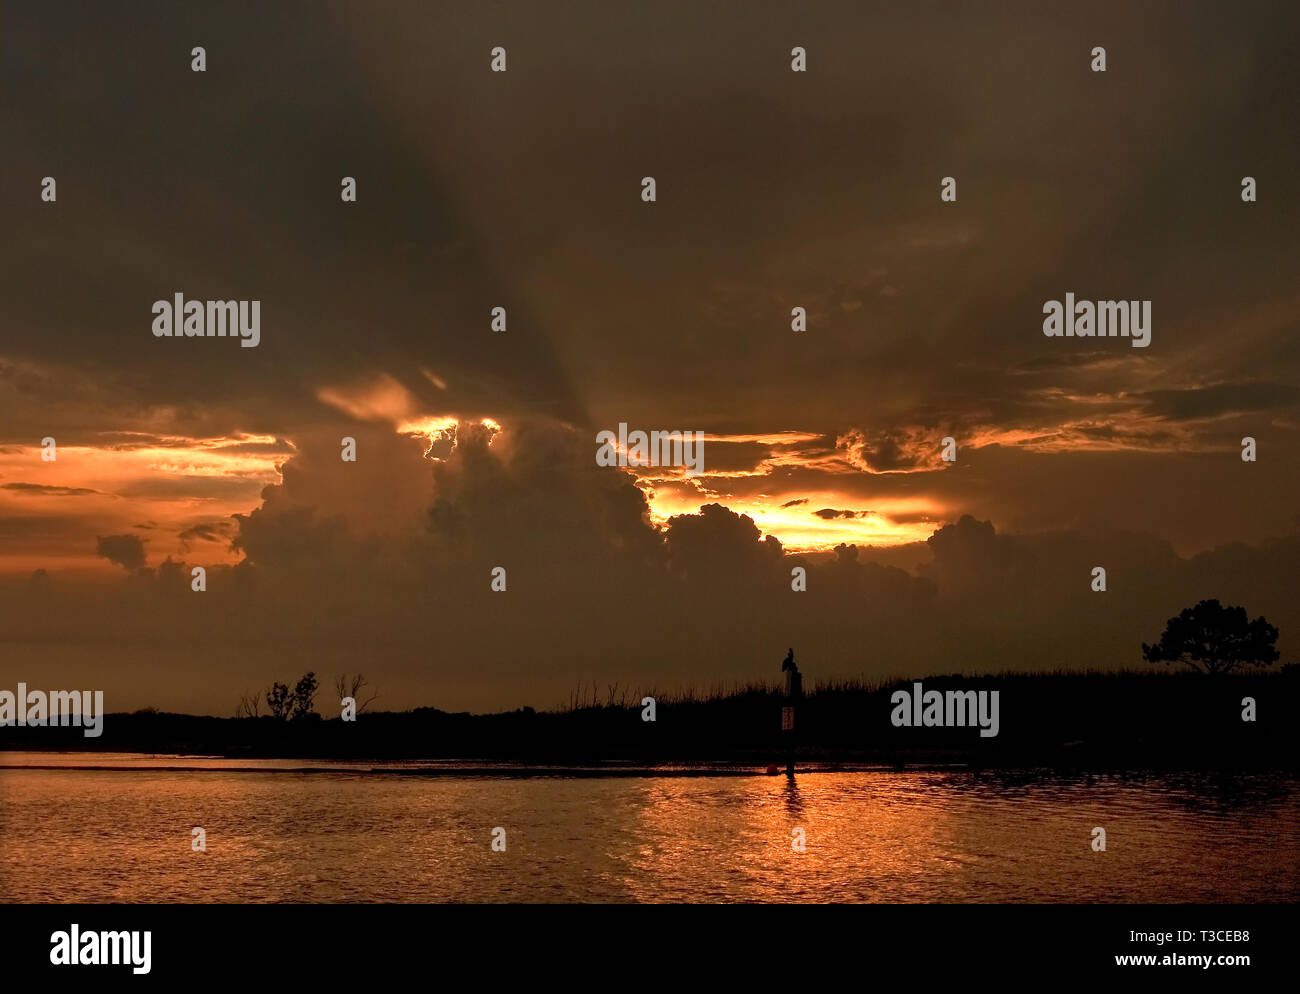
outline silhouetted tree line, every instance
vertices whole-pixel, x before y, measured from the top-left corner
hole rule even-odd
[[[278,721],[297,721],[320,720],[320,715],[315,712],[315,697],[320,686],[314,672],[308,672],[302,676],[291,690],[288,685],[277,681],[263,693],[270,717]],[[235,712],[235,718],[261,718],[260,696],[246,692],[242,696]]]
[[[973,727],[893,727],[891,692],[910,688],[913,678],[873,682],[859,680],[813,683],[798,706],[799,762],[864,762],[896,765],[962,763],[976,766],[1135,769],[1294,768],[1300,753],[1300,726],[1284,716],[1300,688],[1300,665],[1262,673],[1277,660],[1277,630],[1262,617],[1251,620],[1244,610],[1207,599],[1169,619],[1158,643],[1142,646],[1148,663],[1185,663],[1189,671],[1170,673],[1123,671],[930,675],[923,678],[926,690],[999,690],[1002,728],[996,737],[981,738]],[[705,694],[657,694],[657,720],[642,721],[640,694],[596,693],[575,697],[568,709],[473,715],[423,707],[403,712],[372,712],[356,723],[316,714],[317,677],[309,671],[292,687],[279,681],[255,695],[243,694],[235,720],[144,711],[108,716],[102,738],[85,739],[76,728],[7,728],[6,747],[223,754],[228,756],[492,759],[517,763],[597,766],[606,762],[648,764],[704,760],[765,765],[782,748],[780,716],[785,697],[779,686],[762,683]],[[360,710],[375,699],[363,677],[343,675],[333,683],[341,698],[353,697]]]
[[[274,682],[267,690],[252,694],[244,692],[235,710],[235,718],[262,718],[261,701],[265,699],[269,717],[279,721],[299,721],[320,720],[321,716],[315,712],[315,698],[320,687],[317,678],[313,670],[303,675],[291,690],[286,683]],[[368,692],[372,689],[364,675],[343,673],[335,678],[334,686],[340,701],[350,698],[355,702],[357,714],[363,713],[379,696],[377,692]]]
[[[1274,646],[1280,633],[1261,616],[1251,621],[1243,607],[1223,607],[1217,599],[1204,600],[1169,619],[1160,641],[1153,645],[1142,643],[1143,657],[1147,662],[1182,662],[1195,670],[1213,675],[1228,672],[1240,666],[1268,666],[1280,657]]]

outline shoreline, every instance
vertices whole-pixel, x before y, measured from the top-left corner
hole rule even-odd
[[[490,779],[651,779],[775,777],[787,776],[783,765],[764,766],[755,764],[598,766],[497,765],[418,767],[364,766],[347,767],[333,766],[220,766],[72,764],[43,763],[39,764],[0,764],[0,774],[24,771],[102,773],[157,773],[313,775],[342,775],[362,777],[387,777]],[[997,766],[961,763],[875,764],[822,764],[795,766],[794,775],[885,773],[978,773],[1053,776],[1217,774],[1298,776],[1300,772],[1289,767],[1163,767],[1146,765],[1093,767],[1059,767],[1039,765]]]
[[[73,764],[0,764],[0,772],[36,771],[106,772],[279,774],[487,778],[672,778],[778,776],[784,774],[784,767],[773,773],[766,767],[747,764],[726,764],[691,766],[675,765],[602,766],[484,765],[456,767],[320,766],[286,767],[141,765]],[[967,772],[973,768],[965,764],[947,765],[924,764],[904,767],[884,765],[823,765],[796,767],[796,774],[907,772]]]
[[[1300,728],[1287,720],[1287,705],[1300,689],[1300,665],[1274,672],[1241,674],[1214,680],[1190,673],[1019,673],[923,677],[926,692],[961,693],[976,701],[989,697],[988,723],[923,719],[916,725],[917,681],[819,686],[792,706],[776,688],[756,686],[705,698],[661,699],[653,717],[632,704],[614,703],[553,712],[528,710],[479,715],[428,709],[287,721],[268,717],[221,718],[144,710],[103,714],[103,737],[88,738],[76,726],[6,727],[0,733],[0,764],[74,756],[94,767],[204,763],[231,769],[382,769],[393,775],[455,775],[444,770],[480,769],[480,776],[554,776],[567,769],[580,776],[665,776],[740,775],[793,761],[802,769],[956,769],[1092,771],[1226,771],[1300,768]]]

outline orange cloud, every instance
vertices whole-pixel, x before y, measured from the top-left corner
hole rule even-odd
[[[97,535],[134,534],[144,539],[149,563],[184,554],[196,537],[219,535],[230,515],[254,507],[264,486],[280,480],[279,467],[293,447],[270,436],[242,435],[205,439],[116,434],[104,445],[58,445],[54,462],[43,461],[40,446],[7,446],[0,450],[0,572],[30,571],[37,568],[100,571],[111,568],[95,551]],[[202,561],[206,563],[231,563],[239,558],[224,541],[203,541]]]
[[[359,420],[368,421],[389,421],[397,423],[407,420],[416,413],[418,405],[415,397],[399,382],[387,374],[380,374],[363,382],[346,385],[319,388],[315,393],[318,400]]]

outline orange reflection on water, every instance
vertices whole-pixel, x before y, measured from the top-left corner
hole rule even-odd
[[[1293,901],[1300,893],[1300,786],[1291,774],[1133,776],[911,771],[803,774],[792,783],[783,776],[538,777],[454,775],[414,776],[367,772],[235,772],[256,762],[139,757],[174,769],[0,769],[0,901],[11,902],[757,902],[1154,902]],[[1091,828],[1108,825],[1111,845],[1105,854],[1091,851]],[[207,830],[207,852],[190,849],[195,825]],[[506,851],[491,849],[495,827],[505,830]],[[81,764],[112,763],[116,757],[80,754]],[[791,848],[795,828],[805,830],[806,851]],[[0,766],[22,762],[22,754],[0,754]]]
[[[933,793],[924,809],[907,802],[918,788],[917,775],[857,777],[852,785],[833,775],[804,776],[791,780],[783,775],[742,779],[686,779],[651,781],[647,801],[640,809],[643,842],[624,882],[637,901],[699,900],[777,902],[899,900],[898,893],[913,890],[908,881],[918,873],[925,875],[925,854],[943,848],[950,833],[941,797]],[[796,828],[804,831],[804,852],[794,849]],[[665,890],[665,881],[681,881],[681,893]]]

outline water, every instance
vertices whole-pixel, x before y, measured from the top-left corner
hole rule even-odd
[[[0,902],[490,902],[494,901],[707,902],[1283,902],[1300,898],[1300,780],[1296,776],[1197,774],[1070,778],[1031,773],[881,772],[807,774],[791,785],[784,777],[598,778],[418,777],[351,772],[317,773],[228,772],[234,766],[288,767],[303,764],[93,755],[0,754],[0,764],[63,763],[65,770],[0,770]],[[74,764],[215,766],[224,772],[89,771],[70,768]],[[191,828],[206,828],[207,853],[191,852]],[[1107,829],[1107,852],[1090,850],[1093,826]],[[506,828],[507,852],[490,851],[491,831]],[[791,851],[795,827],[806,831],[806,852]]]

